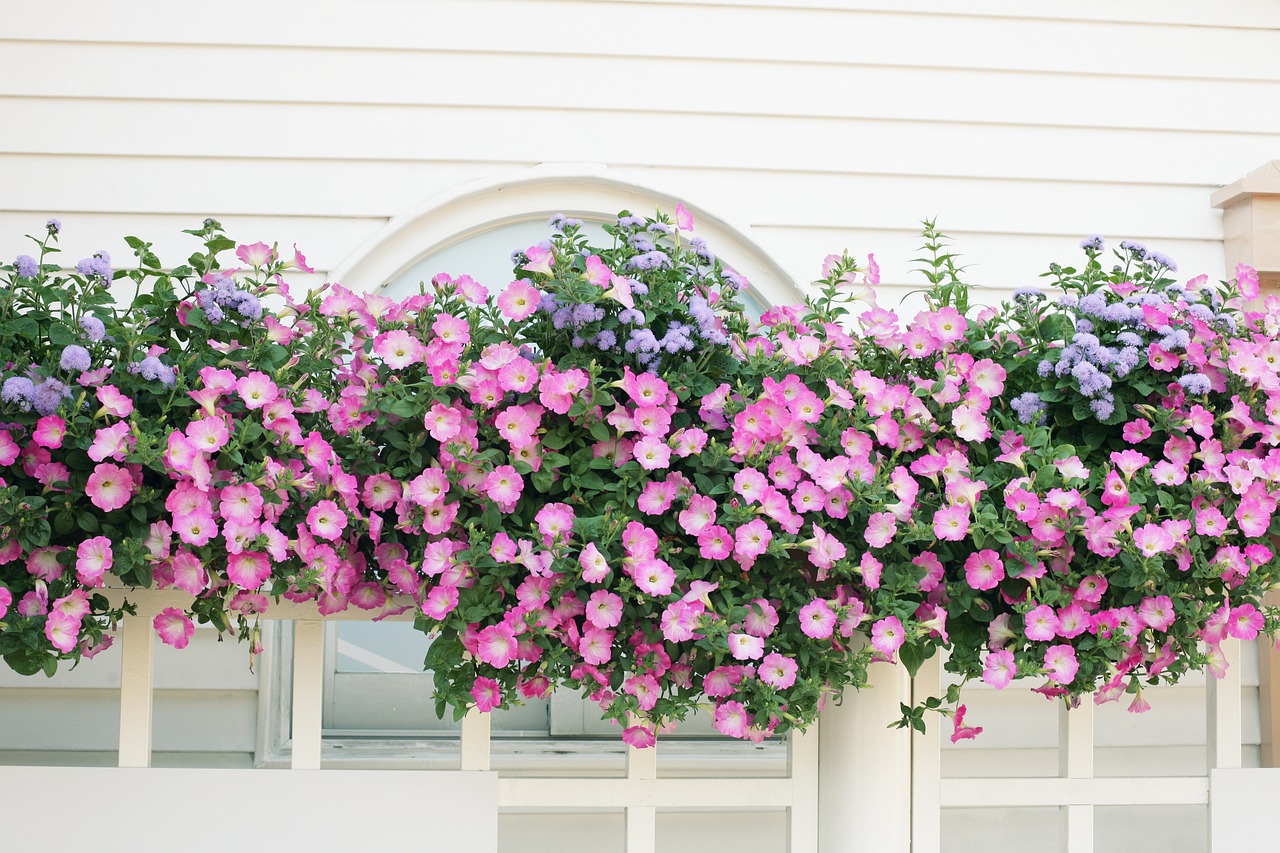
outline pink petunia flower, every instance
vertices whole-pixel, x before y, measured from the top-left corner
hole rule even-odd
[[[757,670],[757,677],[764,683],[779,690],[783,690],[792,687],[795,683],[798,671],[798,664],[792,659],[775,652],[764,657]]]
[[[176,607],[167,607],[153,619],[153,625],[162,642],[177,649],[183,649],[188,645],[194,633],[194,624],[188,616]]]
[[[95,506],[105,512],[111,512],[127,505],[134,492],[134,478],[127,469],[111,463],[104,463],[97,464],[86,484],[85,492]]]
[[[895,615],[878,620],[872,627],[871,636],[871,641],[874,648],[886,655],[891,656],[902,646],[906,639],[905,630],[900,620]]]
[[[1016,674],[1016,665],[1013,653],[1004,649],[989,652],[984,659],[984,668],[982,680],[989,685],[996,689],[1002,689],[1008,686]]]
[[[1052,681],[1062,684],[1070,684],[1074,679],[1079,667],[1074,647],[1069,644],[1060,644],[1049,647],[1046,651],[1044,661],[1044,666],[1048,671],[1048,678]]]
[[[78,580],[86,587],[95,588],[101,586],[103,575],[112,567],[113,561],[112,541],[103,535],[82,541],[77,548],[77,560],[75,569]]]

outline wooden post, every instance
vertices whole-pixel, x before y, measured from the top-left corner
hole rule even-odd
[[[869,685],[861,691],[849,690],[842,705],[829,704],[822,713],[819,734],[819,840],[821,853],[852,853],[856,851],[876,851],[880,853],[908,853],[911,845],[911,735],[907,730],[886,728],[901,716],[900,704],[911,702],[911,682],[903,666],[877,663],[869,667]]]
[[[294,658],[292,712],[292,769],[319,769],[321,765],[323,691],[323,677],[324,623],[318,619],[304,620],[300,619],[294,622]]]
[[[121,622],[122,645],[118,766],[123,767],[149,767],[151,763],[153,724],[153,643],[151,619],[146,615],[124,616]]]

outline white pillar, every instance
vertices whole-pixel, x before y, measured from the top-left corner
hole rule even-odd
[[[319,769],[321,765],[324,652],[324,623],[317,619],[295,621],[293,645],[294,658],[292,708],[292,769]]]
[[[819,840],[821,853],[906,853],[910,850],[911,808],[911,736],[909,730],[886,728],[901,716],[900,704],[911,702],[910,680],[903,666],[878,663],[869,668],[869,686],[861,691],[848,691],[841,706],[830,702],[822,713],[819,731]]]
[[[119,767],[149,767],[151,763],[153,714],[153,647],[151,619],[144,613],[137,616],[124,616],[121,622],[122,660],[120,703],[120,728],[118,762]]]

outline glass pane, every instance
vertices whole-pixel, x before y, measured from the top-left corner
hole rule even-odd
[[[408,622],[342,622],[337,625],[336,672],[345,673],[422,673],[424,660],[430,644],[428,637]]]

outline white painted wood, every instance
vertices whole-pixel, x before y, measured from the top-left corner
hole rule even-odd
[[[1227,638],[1220,644],[1229,669],[1222,679],[1208,679],[1208,741],[1207,760],[1209,769],[1231,769],[1241,767],[1242,716],[1241,677],[1241,645],[1239,639]]]
[[[898,119],[987,124],[1033,124],[1069,126],[1243,132],[1280,131],[1280,116],[1256,113],[1256,105],[1280,98],[1280,81],[1138,77],[1115,77],[1108,84],[1108,97],[1093,100],[1089,110],[1063,110],[1063,105],[1079,99],[1082,83],[1077,73],[1024,74],[1019,70],[950,70],[947,98],[902,97],[927,92],[938,74],[937,69],[888,64],[846,64],[785,61],[770,66],[765,86],[742,86],[762,72],[754,59],[679,59],[645,60],[690,91],[717,93],[715,99],[682,101],[664,87],[617,85],[634,72],[637,59],[625,55],[505,54],[488,52],[424,51],[385,52],[376,56],[380,85],[368,87],[369,52],[340,49],[311,49],[306,74],[279,76],[278,69],[298,62],[294,48],[154,44],[14,43],[0,53],[0,94],[60,98],[131,98],[153,100],[442,106],[628,111],[663,114],[754,114],[793,117]],[[205,86],[207,64],[220,63],[218,87]],[[574,86],[547,86],[555,76],[572,76]],[[423,80],[450,78],[450,86],[423,86]],[[832,92],[858,93],[856,98],[831,98]],[[40,76],[22,73],[38,64],[44,69]],[[86,63],[99,70],[91,76],[81,73]],[[150,72],[158,66],[170,70],[161,76]]]
[[[1126,38],[1124,50],[1115,50],[1113,42],[1131,29],[1097,21],[1062,4],[1055,20],[907,14],[880,11],[747,6],[728,8],[697,3],[661,4],[448,0],[408,5],[390,0],[362,3],[356,16],[349,0],[282,0],[268,4],[231,0],[215,21],[158,0],[132,0],[131,16],[149,22],[146,28],[133,27],[91,0],[69,0],[55,28],[38,10],[22,5],[6,10],[6,32],[11,39],[101,41],[105,32],[136,43],[329,46],[363,50],[438,50],[541,54],[576,54],[605,52],[581,33],[650,33],[661,25],[661,37],[610,39],[607,52],[634,58],[667,57],[738,58],[770,63],[800,60],[841,64],[902,65],[909,61],[936,69],[1009,67],[1037,71],[1069,70],[1097,74],[1256,79],[1280,79],[1280,66],[1264,60],[1277,45],[1276,33],[1263,29],[1160,26],[1160,13],[1153,14],[1138,38]],[[502,27],[478,27],[476,22],[502,20]],[[252,15],[255,27],[240,25]]]
[[[626,853],[655,853],[657,842],[657,809],[651,805],[634,804],[626,807]],[[625,753],[625,762],[626,779],[630,782],[648,782],[658,779],[658,748],[656,744],[652,748],[642,749],[627,745]],[[639,719],[631,717],[628,724],[635,725],[640,723]]]
[[[1235,0],[1231,3],[1207,7],[1197,0],[1133,0],[1120,4],[1099,0],[1077,0],[1028,4],[1019,0],[986,0],[982,3],[959,6],[952,0],[698,0],[699,4],[730,7],[765,6],[781,8],[846,10],[850,9],[891,11],[906,14],[948,15],[957,18],[988,17],[1055,20],[1066,16],[1081,17],[1095,21],[1140,24],[1147,27],[1157,24],[1172,26],[1253,27],[1265,29],[1280,29],[1280,9],[1266,0]],[[618,2],[648,3],[653,0],[614,0]]]
[[[1189,777],[1113,777],[1086,779],[1046,778],[943,778],[941,800],[943,807],[979,808],[1002,804],[1022,806],[1056,806],[1076,804],[1104,803],[1109,806],[1177,804],[1205,804],[1208,800],[1208,776]]]
[[[435,158],[455,159],[646,163],[667,166],[767,170],[802,137],[807,168],[828,172],[845,168],[851,157],[878,165],[875,171],[908,174],[941,174],[1029,179],[1097,180],[1151,182],[1225,182],[1222,163],[1262,163],[1274,155],[1280,133],[1234,134],[1002,125],[974,125],[868,119],[812,120],[760,115],[686,115],[664,125],[681,139],[678,145],[654,145],[655,117],[649,114],[530,109],[519,112],[522,133],[511,134],[512,111],[498,108],[186,103],[180,108],[184,121],[210,126],[295,124],[327,127],[324,134],[213,134],[184,136],[181,152],[189,156],[413,160],[422,156],[421,137],[431,136]],[[165,156],[174,153],[174,141],[149,129],[176,120],[172,102],[72,99],[48,100],[0,97],[0,110],[22,115],[26,132],[0,139],[0,152],[113,156],[128,155]],[[113,134],[82,134],[63,120],[71,114],[81,123],[112,123],[125,109],[131,122],[113,122]],[[726,135],[750,144],[722,145]],[[1048,150],[1068,151],[1064,157],[1047,158]],[[439,134],[441,126],[460,132]],[[569,124],[576,133],[560,133]]]
[[[499,805],[504,809],[594,810],[623,809],[635,806],[650,806],[661,809],[674,808],[732,809],[783,808],[790,802],[791,782],[784,778],[665,778],[646,780],[620,778],[528,777],[501,777],[499,784]],[[863,826],[864,838],[870,830]]]
[[[788,844],[787,853],[818,853],[819,835],[819,763],[820,735],[816,723],[805,733],[794,731],[787,735],[788,757],[788,774],[792,785],[790,805],[788,811]]]
[[[946,718],[926,719],[926,733],[913,732],[911,738],[911,853],[939,853],[942,844],[940,815],[941,745],[947,722]],[[943,668],[946,652],[940,649],[935,655],[923,664],[912,682],[912,703],[918,705],[931,697],[943,696]]]
[[[472,709],[463,717],[460,734],[460,765],[462,770],[475,770],[486,771],[490,769],[491,755],[491,714]]]
[[[494,773],[339,771],[270,771],[225,769],[0,767],[0,820],[5,821],[5,849],[47,849],[52,826],[48,816],[50,791],[76,791],[88,794],[77,802],[73,827],[86,831],[96,826],[93,848],[110,853],[174,849],[212,853],[226,850],[232,835],[252,849],[268,839],[286,839],[289,850],[368,850],[373,832],[379,848],[390,850],[429,849],[494,853],[497,849],[497,779]],[[382,818],[371,827],[368,809],[343,806],[354,803],[374,804]],[[225,819],[210,817],[211,803]]]
[[[124,616],[121,622],[121,643],[122,647],[120,704],[119,767],[149,767],[151,762],[153,713],[153,653],[152,618],[144,615]]]
[[[294,770],[320,769],[321,763],[323,683],[324,675],[324,623],[317,619],[300,619],[294,622],[293,649],[293,674],[291,739],[292,743],[292,766]]]
[[[1210,770],[1209,838],[1210,850],[1220,853],[1227,851],[1268,849],[1275,836],[1275,807],[1280,800],[1280,769],[1270,768],[1241,769],[1237,768],[1215,768]]]
[[[1091,779],[1094,774],[1094,704],[1089,697],[1084,697],[1078,707],[1072,708],[1065,703],[1059,702],[1059,776],[1069,779]],[[1060,811],[1063,822],[1062,831],[1067,853],[1092,853],[1094,846],[1094,803],[1065,804]]]
[[[828,703],[820,718],[819,801],[819,845],[823,853],[843,853],[857,849],[904,853],[910,849],[911,821],[911,735],[904,730],[885,728],[900,716],[900,704],[911,700],[910,680],[902,666],[879,663],[870,666],[868,689],[849,693],[842,704]]]

